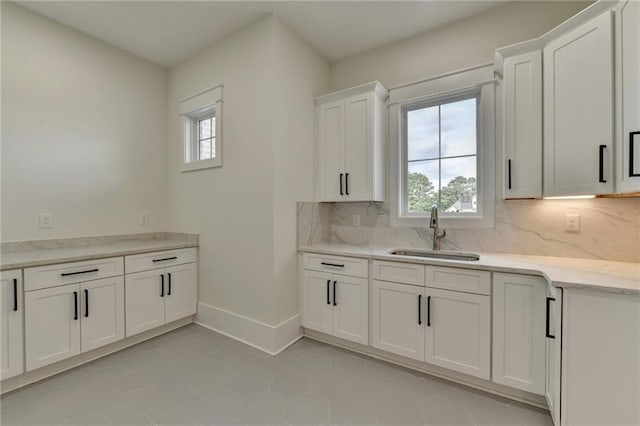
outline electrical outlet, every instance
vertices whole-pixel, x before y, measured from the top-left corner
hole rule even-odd
[[[52,217],[51,213],[40,213],[39,216],[39,227],[44,229],[45,228],[51,228],[52,226]]]
[[[360,226],[360,215],[353,215],[352,220],[353,226]]]
[[[571,232],[578,233],[580,230],[580,215],[578,214],[565,214],[565,219],[564,226],[565,232]]]
[[[150,215],[148,212],[142,211],[141,211],[139,215],[139,224],[142,225],[148,225],[150,221]]]

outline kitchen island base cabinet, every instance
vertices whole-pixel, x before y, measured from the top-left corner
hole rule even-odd
[[[125,288],[127,302],[126,307],[126,336],[128,337],[196,313],[197,293],[196,262],[182,265],[155,269],[126,275]]]
[[[640,295],[609,293],[601,291],[565,288],[563,292],[562,322],[561,425],[640,425]]]
[[[23,359],[23,315],[24,311],[23,300],[23,291],[22,270],[0,271],[0,381],[23,373],[24,368]]]
[[[426,339],[425,362],[484,379],[490,380],[490,352],[491,348],[490,313],[490,296],[427,288],[426,293]]]
[[[545,390],[545,304],[547,284],[544,278],[517,274],[493,273],[493,358],[492,381],[501,384],[537,394],[543,395]]]

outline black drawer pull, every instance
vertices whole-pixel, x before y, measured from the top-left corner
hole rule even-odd
[[[60,274],[62,277],[88,273],[98,272],[100,270],[97,268],[89,270],[75,272],[67,273],[62,273]]]
[[[608,147],[605,145],[599,145],[599,183],[605,183],[607,182],[605,178],[604,177],[604,150]]]
[[[18,282],[17,278],[15,278],[13,279],[14,299],[14,305],[13,310],[16,311],[18,310]]]
[[[161,288],[160,297],[164,297],[164,274],[162,274],[160,275],[161,281]]]
[[[349,182],[348,184],[349,173],[346,173],[345,176],[345,194],[348,195],[349,195]]]
[[[340,173],[340,195],[344,195],[343,190],[343,175],[344,174]]]
[[[74,320],[78,320],[78,292],[76,291],[73,292],[74,298]]]
[[[635,173],[634,168],[635,152],[635,145],[634,136],[640,136],[640,131],[636,131],[634,132],[630,132],[629,137],[629,177],[640,177],[640,173]]]
[[[330,284],[331,280],[327,280],[326,285],[326,296],[327,300],[326,301],[327,305],[329,305],[331,304],[330,297]]]
[[[168,273],[168,290],[167,295],[171,296],[172,282],[171,273]]]
[[[176,260],[177,258],[177,256],[172,256],[174,257],[170,257],[158,259],[153,259],[152,262],[159,262],[171,260]]]
[[[510,159],[508,159],[508,189],[511,190],[512,188],[512,160]]]
[[[327,266],[338,267],[343,267],[346,265],[342,264],[338,264],[323,262],[321,262],[321,265]]]
[[[85,296],[85,315],[84,315],[87,319],[89,316],[89,293],[88,289],[86,289],[84,290]]]
[[[431,296],[428,296],[427,299],[427,327],[430,327],[431,325],[431,308],[430,306]]]
[[[418,295],[418,325],[420,325],[422,324],[421,311],[421,306],[422,294]]]
[[[334,281],[333,284],[333,306],[337,306],[336,286],[337,282],[337,281]]]
[[[556,300],[555,298],[547,297],[546,300],[546,331],[545,333],[547,338],[555,339],[555,336],[550,334],[550,302]]]

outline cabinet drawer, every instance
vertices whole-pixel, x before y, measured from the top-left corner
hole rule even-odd
[[[30,268],[24,270],[25,291],[29,291],[57,286],[67,284],[93,280],[123,275],[124,271],[122,257],[110,258],[54,265]]]
[[[157,252],[128,256],[125,257],[125,268],[127,274],[137,272],[155,269],[175,265],[196,262],[196,248],[187,248],[183,249],[173,250]]]
[[[320,271],[359,277],[368,278],[368,259],[345,257],[326,255],[309,253],[305,253],[303,256],[304,269]]]
[[[425,266],[423,265],[397,262],[377,261],[373,261],[373,278],[378,280],[402,283],[423,286],[425,285]]]
[[[426,285],[430,287],[446,289],[470,293],[486,295],[490,295],[490,287],[491,277],[490,272],[466,269],[442,267],[426,266]]]

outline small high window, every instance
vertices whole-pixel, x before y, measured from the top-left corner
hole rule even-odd
[[[214,88],[190,97],[180,102],[180,110],[182,126],[182,136],[184,148],[184,158],[182,171],[189,171],[222,166],[221,135],[222,93],[222,85]]]

